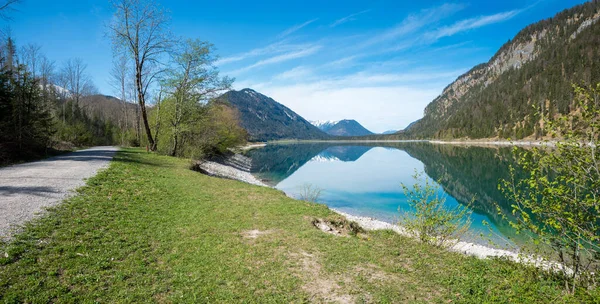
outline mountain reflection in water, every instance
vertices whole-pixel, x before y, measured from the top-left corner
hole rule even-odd
[[[392,223],[398,223],[398,210],[408,210],[407,199],[402,190],[401,183],[411,186],[415,182],[412,177],[416,171],[423,171],[432,179],[438,182],[447,196],[447,205],[451,207],[460,204],[470,207],[474,212],[472,216],[473,222],[468,241],[486,244],[491,232],[491,240],[499,247],[514,243],[506,238],[518,242],[517,236],[509,224],[498,215],[496,205],[510,215],[511,204],[498,189],[499,180],[509,178],[509,166],[515,164],[510,147],[481,147],[432,144],[423,142],[382,143],[371,144],[309,143],[268,145],[261,149],[252,150],[247,153],[252,159],[252,173],[272,186],[293,196],[297,197],[303,185],[311,184],[324,190],[318,202],[351,214],[371,217]],[[490,226],[482,225],[483,221],[489,222]]]

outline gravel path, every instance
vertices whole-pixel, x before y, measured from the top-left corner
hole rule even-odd
[[[56,205],[69,196],[73,190],[84,185],[86,179],[95,175],[99,170],[108,166],[118,148],[114,147],[96,147],[79,151],[55,157],[40,161],[0,168],[0,239],[9,239],[19,226],[32,219],[46,208]]]

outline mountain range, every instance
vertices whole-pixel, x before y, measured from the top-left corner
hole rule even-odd
[[[540,115],[551,117],[561,114],[566,115],[579,110],[573,102],[573,85],[588,86],[600,83],[600,1],[594,0],[561,12],[554,17],[530,25],[522,30],[511,40],[502,46],[499,50],[488,62],[476,66],[445,88],[442,93],[425,108],[424,117],[406,129],[405,135],[414,138],[508,138],[519,139],[530,136],[537,138],[544,135]]]
[[[345,137],[372,139],[435,138],[443,139],[464,138],[507,138],[544,137],[542,116],[553,117],[579,112],[573,101],[573,85],[589,86],[600,82],[600,1],[594,0],[563,11],[553,17],[530,25],[522,30],[511,40],[504,44],[488,62],[478,65],[459,77],[425,108],[423,118],[411,124],[402,131],[389,131],[377,136],[354,120],[328,121],[315,121],[309,122],[288,108],[265,96],[250,89],[228,92],[219,98],[227,100],[240,111],[241,125],[248,131],[251,140],[298,139],[321,139]]]
[[[310,123],[314,125],[324,132],[330,135],[335,136],[365,136],[375,134],[368,130],[355,120],[344,119],[346,120],[334,121],[310,121]]]
[[[251,89],[247,88],[240,91],[233,90],[226,93],[217,98],[218,101],[226,102],[238,110],[239,114],[240,126],[244,128],[248,133],[250,141],[264,141],[284,139],[328,139],[330,136],[314,126],[302,117],[290,109],[270,98]]]

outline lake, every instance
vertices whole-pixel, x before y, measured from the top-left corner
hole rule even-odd
[[[496,205],[509,214],[512,206],[498,188],[499,179],[509,179],[509,166],[515,164],[510,147],[483,147],[447,145],[422,142],[400,142],[396,143],[364,143],[357,144],[323,143],[275,144],[249,151],[246,155],[252,158],[252,173],[266,183],[285,192],[290,196],[298,198],[306,184],[323,190],[317,202],[349,214],[370,217],[395,224],[399,221],[399,210],[405,211],[410,210],[401,183],[411,187],[415,182],[413,175],[420,171],[439,184],[441,193],[446,197],[446,205],[451,208],[460,204],[472,209],[472,224],[469,233],[464,237],[466,241],[503,248],[519,243],[517,236],[507,221],[498,215]]]

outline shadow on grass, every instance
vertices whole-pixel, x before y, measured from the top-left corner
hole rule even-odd
[[[161,168],[173,167],[172,165],[144,160],[141,159],[141,155],[142,155],[151,153],[143,150],[124,150],[119,151],[114,157],[113,162],[117,162],[134,164],[138,164],[156,167],[163,167]]]

